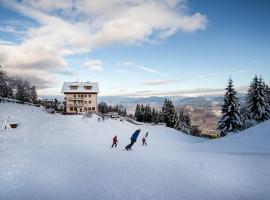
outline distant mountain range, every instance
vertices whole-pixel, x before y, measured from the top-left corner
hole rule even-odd
[[[158,107],[162,106],[163,103],[166,98],[171,99],[175,105],[190,105],[198,107],[208,106],[215,105],[221,105],[223,101],[223,97],[222,95],[219,95],[215,96],[199,96],[195,97],[177,96],[172,96],[160,97],[156,96],[146,97],[137,97],[115,96],[99,96],[98,99],[99,102],[103,101],[107,103],[108,105],[112,105],[121,104],[127,107],[133,107],[137,105],[135,104],[149,104],[152,106]],[[62,100],[63,102],[63,96],[44,96],[41,98],[48,99],[52,99],[56,98]],[[246,95],[243,94],[239,95],[239,98],[242,102]]]
[[[136,97],[138,98],[133,97],[113,96],[100,96],[98,101],[103,101],[111,105],[121,104],[128,107],[133,106],[137,104],[149,104],[153,106],[162,106],[163,103],[166,98],[171,99],[175,105],[186,105],[186,104],[190,105],[194,105],[198,106],[203,105],[201,106],[209,105],[218,104],[222,103],[223,97],[224,96],[209,96],[189,97],[179,96],[159,97],[155,96],[149,97]]]
[[[221,107],[223,100],[223,95],[211,95],[207,96],[199,96],[195,97],[179,96],[175,96],[159,97],[155,96],[147,97],[137,97],[115,96],[98,96],[98,102],[104,101],[109,105],[123,104],[126,108],[128,113],[134,114],[135,110],[137,104],[144,104],[144,105],[148,104],[158,109],[162,107],[164,100],[167,98],[172,100],[174,104],[177,111],[181,108],[185,108],[188,112],[191,118],[192,125],[198,125],[202,131],[206,134],[210,134],[215,133],[218,121],[220,117],[221,111]],[[48,96],[42,98],[52,99],[56,98],[64,101],[63,96]],[[240,93],[239,98],[241,103],[244,103],[245,95]]]

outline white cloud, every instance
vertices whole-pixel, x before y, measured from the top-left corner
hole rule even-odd
[[[68,64],[66,57],[88,52],[98,48],[119,43],[120,44],[150,43],[164,39],[178,32],[192,32],[205,29],[207,22],[206,16],[199,13],[190,14],[186,9],[187,4],[185,0],[140,0],[136,1],[130,0],[79,0],[75,1],[71,0],[24,0],[20,1],[12,0],[3,0],[2,5],[14,10],[30,18],[36,22],[35,26],[24,27],[21,43],[16,44],[0,43],[0,62],[5,66],[9,72],[16,73],[30,73],[37,78],[41,71],[45,77],[50,78],[57,72],[68,69]],[[85,64],[92,70],[102,71],[102,64],[93,60]],[[163,74],[153,69],[142,66],[138,66],[139,69],[153,73],[162,75]],[[14,27],[5,26],[3,30],[11,32],[21,31]]]
[[[83,65],[83,66],[92,71],[102,71],[103,69],[103,62],[100,60],[88,60],[84,62]]]

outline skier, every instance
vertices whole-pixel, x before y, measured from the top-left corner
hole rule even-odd
[[[143,136],[142,142],[143,146],[146,146],[147,145],[146,140],[145,136],[144,138]]]
[[[100,122],[100,118],[98,118],[98,122]]]
[[[136,141],[138,137],[140,132],[141,132],[141,129],[139,129],[135,131],[130,139],[131,141],[131,143],[124,148],[127,150],[131,150],[131,148]]]
[[[113,143],[111,147],[112,149],[115,145],[115,149],[117,147],[118,139],[117,140],[117,135],[115,135],[113,139]]]

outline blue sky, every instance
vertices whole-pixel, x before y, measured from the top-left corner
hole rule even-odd
[[[200,1],[172,0],[149,1],[113,0],[109,2],[104,0],[94,1],[81,0],[77,1],[67,0],[56,1],[32,0],[12,1],[0,1],[0,62],[4,69],[13,75],[19,75],[29,79],[38,86],[40,95],[59,95],[63,81],[98,81],[100,85],[101,95],[149,96],[154,95],[197,95],[222,93],[228,78],[232,77],[238,90],[244,92],[255,74],[262,75],[268,84],[270,80],[270,20],[270,1],[240,0],[219,1],[209,0]]]

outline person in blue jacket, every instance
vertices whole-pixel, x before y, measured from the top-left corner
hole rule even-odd
[[[130,139],[131,141],[131,143],[124,148],[127,150],[131,150],[131,148],[135,142],[136,142],[140,132],[141,132],[141,129],[139,129],[135,131],[132,135]]]

